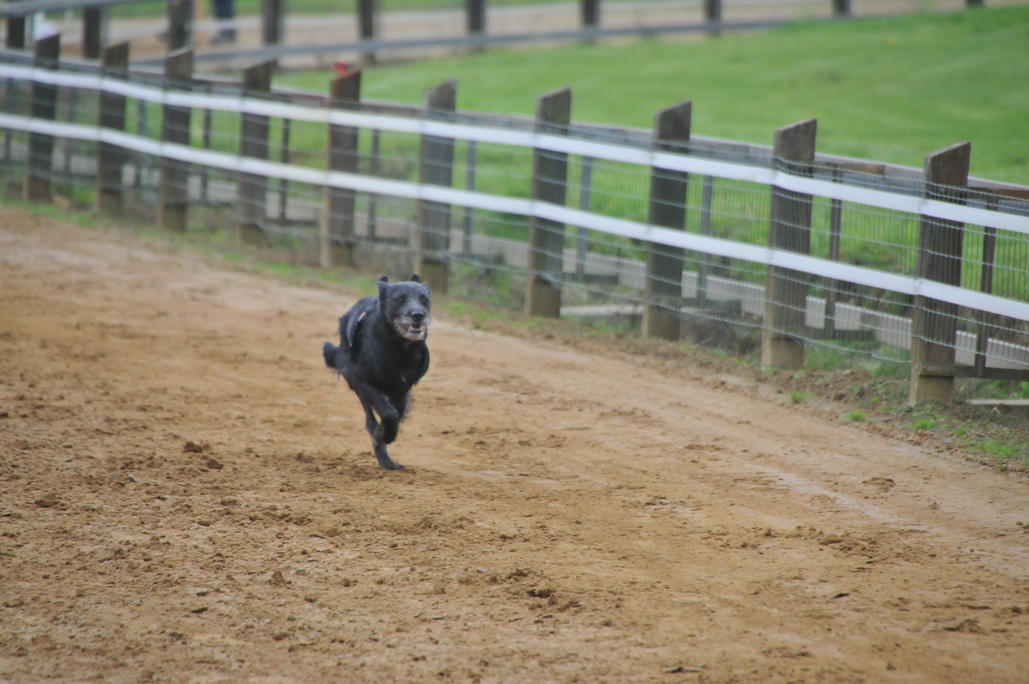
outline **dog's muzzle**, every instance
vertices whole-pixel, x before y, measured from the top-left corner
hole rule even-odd
[[[415,312],[398,322],[397,329],[399,334],[406,339],[412,341],[422,341],[426,339],[428,326],[431,321],[425,313]]]

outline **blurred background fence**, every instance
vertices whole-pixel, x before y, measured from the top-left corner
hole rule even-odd
[[[421,108],[361,100],[361,70],[336,78],[326,94],[271,89],[273,66],[269,61],[247,69],[242,83],[197,76],[191,48],[169,53],[161,71],[130,69],[126,43],[102,49],[101,61],[61,59],[59,34],[24,49],[0,53],[0,170],[10,192],[39,203],[62,198],[73,206],[144,218],[172,231],[229,229],[236,241],[283,251],[297,261],[332,268],[375,265],[393,275],[417,270],[435,289],[538,315],[608,321],[650,336],[714,345],[735,353],[760,352],[764,367],[798,368],[813,348],[865,355],[911,367],[911,402],[950,398],[957,377],[1029,380],[1029,188],[969,178],[970,143],[962,142],[927,154],[923,170],[825,155],[816,151],[817,121],[807,120],[776,130],[773,148],[693,135],[690,102],[675,103],[656,114],[653,131],[573,123],[570,90],[541,94],[533,119],[457,111],[457,83],[445,82],[427,91]]]
[[[563,2],[534,0],[343,0],[235,0],[235,13],[230,22],[213,17],[210,0],[14,0],[0,5],[0,16],[6,17],[6,47],[29,48],[33,39],[55,32],[63,34],[66,49],[88,58],[99,58],[101,46],[129,42],[135,65],[162,63],[164,52],[193,44],[197,63],[214,67],[275,59],[279,66],[302,67],[330,64],[338,60],[368,64],[381,60],[394,61],[503,45],[526,46],[544,43],[613,40],[656,35],[719,35],[723,32],[760,29],[799,19],[834,20],[925,11],[946,11],[983,5],[985,0],[578,0]],[[992,6],[1022,3],[1026,0],[989,0]],[[228,25],[235,35],[229,42],[218,38]]]

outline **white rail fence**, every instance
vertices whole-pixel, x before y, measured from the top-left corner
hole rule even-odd
[[[216,172],[237,212],[266,233],[273,230],[274,212],[266,203],[276,181],[283,190],[280,210],[306,203],[312,225],[298,229],[321,250],[324,265],[354,257],[332,257],[333,247],[373,246],[374,214],[394,202],[406,203],[391,243],[413,252],[415,265],[440,269],[435,285],[446,289],[452,263],[487,264],[526,278],[525,309],[546,314],[638,313],[645,318],[675,318],[672,329],[651,326],[650,333],[675,338],[698,319],[726,326],[762,328],[763,357],[769,365],[795,366],[797,357],[767,352],[766,347],[784,342],[798,348],[831,340],[862,341],[872,353],[904,359],[904,353],[883,353],[884,345],[912,351],[913,379],[952,380],[959,375],[1029,380],[1029,188],[987,182],[939,183],[915,170],[811,154],[807,161],[777,158],[777,150],[695,137],[676,145],[648,132],[461,113],[452,109],[414,108],[306,97],[300,102],[281,101],[287,95],[198,86],[196,82],[105,73],[95,67],[74,69],[0,61],[0,84],[6,88],[0,127],[7,137],[7,168],[32,167],[32,140],[55,140],[86,145],[76,153],[87,160],[99,157],[101,148],[120,150],[119,185],[131,189],[130,166],[143,158],[162,169],[145,180],[169,183],[176,162],[186,169],[179,193],[149,186],[159,201],[197,202],[198,179]],[[476,188],[475,176],[490,173],[483,156],[503,153],[534,164],[521,170],[501,160],[502,173],[533,189],[517,196]],[[299,129],[325,136],[349,132],[354,158],[348,170],[296,142]],[[658,225],[653,207],[670,201],[653,195],[659,177],[681,184],[685,226]],[[840,240],[862,240],[885,252],[910,253],[904,273],[840,252]],[[205,134],[240,136],[225,152],[201,139],[187,116],[183,134],[169,134],[170,112],[204,114]],[[99,123],[105,97],[136,104],[136,132]],[[382,166],[398,166],[404,143],[379,150],[390,139],[420,141],[420,160],[403,160],[408,168],[422,163],[422,174],[383,171]],[[933,267],[933,238],[940,235],[960,236],[949,265]],[[464,182],[426,180],[425,163],[466,170]],[[563,189],[556,201],[539,175],[550,164],[567,174],[570,161],[574,172],[555,181]],[[333,191],[350,201],[350,227],[334,229]],[[931,244],[893,245],[881,236],[895,225]],[[269,159],[268,127],[274,120],[283,139],[281,159]],[[777,221],[783,230],[806,235],[799,244],[774,240]],[[875,226],[873,240],[847,234],[848,225]],[[243,122],[239,130],[209,124],[213,115]],[[45,176],[58,177],[61,164],[52,158],[41,161]],[[39,93],[54,99],[52,115],[39,116]],[[247,125],[258,125],[258,153],[248,148]],[[624,187],[631,209],[608,209]],[[830,245],[823,256],[811,248],[811,232]],[[258,179],[256,210],[243,206],[255,195],[243,185]],[[933,159],[959,158],[968,149],[958,146]],[[564,200],[565,189],[573,190],[579,205]],[[1003,272],[1005,285],[994,288],[994,275]],[[466,151],[466,159],[453,162],[455,148]],[[425,160],[434,142],[441,157]],[[556,310],[538,302],[556,296]],[[161,127],[146,124],[164,111]],[[648,182],[652,193],[633,191]],[[891,296],[895,306],[879,306]],[[711,230],[711,215],[721,227]]]

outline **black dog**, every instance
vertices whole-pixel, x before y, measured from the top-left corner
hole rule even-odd
[[[427,373],[430,357],[426,343],[431,309],[431,292],[416,274],[409,281],[393,284],[384,275],[378,282],[379,295],[362,299],[339,319],[340,343],[338,347],[327,341],[322,347],[326,365],[341,374],[358,397],[366,413],[366,429],[372,437],[375,456],[383,469],[396,470],[404,467],[389,457],[386,446],[396,439],[400,423],[406,415],[410,406],[410,390]]]

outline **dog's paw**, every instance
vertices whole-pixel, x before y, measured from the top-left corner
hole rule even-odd
[[[374,452],[380,467],[385,470],[400,470],[405,469],[403,465],[393,460],[389,455],[384,445],[378,443],[374,445]]]

